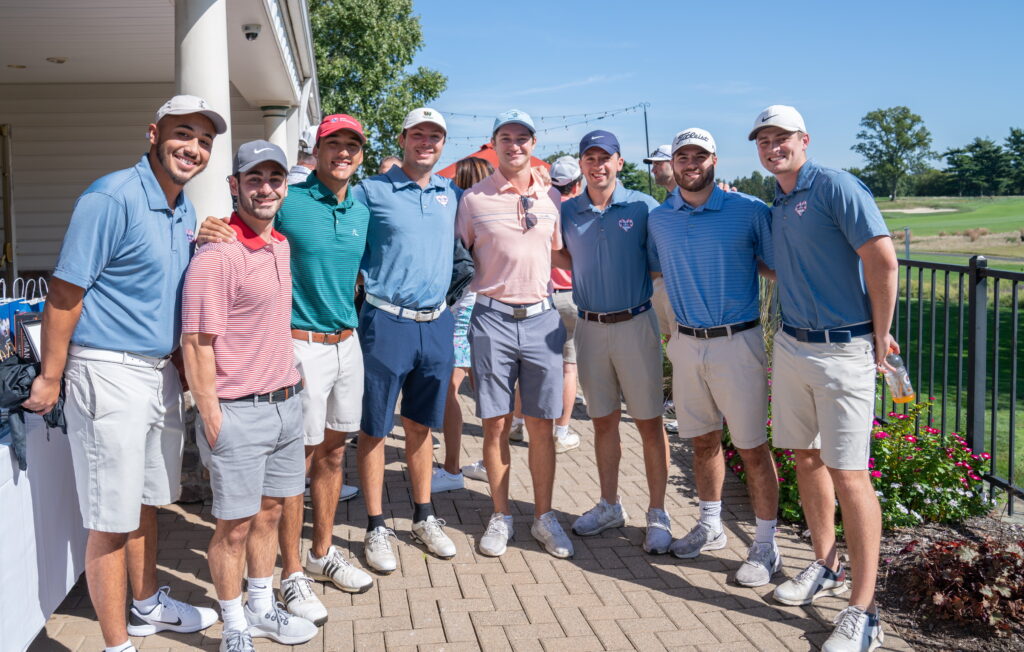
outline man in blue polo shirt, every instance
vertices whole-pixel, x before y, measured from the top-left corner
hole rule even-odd
[[[649,495],[644,551],[657,554],[666,553],[672,540],[669,517],[664,509],[667,474],[668,444],[662,425],[661,354],[657,320],[650,301],[652,290],[647,251],[647,222],[649,210],[658,205],[650,195],[624,188],[616,178],[624,163],[617,138],[610,132],[598,130],[586,134],[579,143],[580,166],[587,183],[585,192],[561,204],[561,225],[565,249],[571,258],[573,277],[573,298],[578,308],[578,321],[574,332],[579,377],[595,433],[595,451],[601,494],[598,504],[576,520],[571,529],[579,536],[592,536],[610,528],[623,526],[628,518],[618,497],[618,475],[621,452],[619,425],[621,416],[620,396],[624,396],[642,440]]]
[[[218,620],[213,609],[191,607],[158,589],[155,561],[157,540],[156,507],[178,500],[184,431],[182,393],[178,372],[168,359],[179,347],[182,280],[191,254],[196,224],[195,208],[182,191],[185,184],[207,166],[214,137],[227,131],[224,119],[201,98],[180,94],[162,105],[148,128],[149,150],[134,167],[109,174],[94,182],[78,199],[55,267],[43,320],[45,345],[40,373],[24,406],[43,415],[54,407],[64,375],[67,393],[65,413],[82,519],[89,532],[86,554],[86,574],[90,595],[108,652],[135,650],[128,636],[147,636],[159,631],[195,632]],[[133,599],[126,624],[124,602],[129,575]]]
[[[457,551],[433,513],[430,495],[433,463],[431,429],[442,427],[449,380],[454,366],[454,319],[444,300],[452,277],[455,217],[461,191],[450,180],[431,173],[442,152],[447,134],[446,122],[438,111],[421,107],[407,114],[398,141],[404,153],[401,164],[360,183],[353,195],[371,210],[366,249],[360,268],[367,295],[360,316],[359,328],[365,371],[365,388],[358,448],[359,469],[368,515],[365,552],[367,563],[379,572],[390,573],[396,569],[396,560],[389,539],[394,533],[387,528],[382,505],[385,458],[384,438],[391,432],[397,397],[402,394],[401,414],[414,509],[412,535],[433,554],[445,559],[453,557]]]
[[[881,532],[881,512],[868,472],[876,376],[890,350],[900,351],[890,332],[896,297],[898,264],[888,229],[868,188],[848,172],[821,166],[807,159],[808,134],[802,116],[791,106],[773,105],[756,117],[748,139],[755,140],[761,164],[776,177],[777,187],[772,209],[776,266],[783,326],[775,338],[773,368],[773,444],[794,450],[800,496],[817,560],[793,579],[778,586],[773,596],[783,604],[805,605],[822,595],[838,595],[849,590],[837,550],[834,528],[835,501],[838,496],[853,573],[853,585],[848,607],[837,616],[836,627],[822,650],[837,652],[876,649],[884,640],[874,601]]]
[[[744,461],[757,529],[746,560],[736,572],[736,582],[745,586],[764,586],[782,563],[774,538],[778,498],[778,482],[766,435],[768,399],[767,364],[759,318],[758,271],[772,267],[770,211],[761,200],[739,193],[727,193],[715,185],[716,144],[710,133],[697,127],[679,131],[672,143],[672,165],[679,189],[651,214],[648,223],[654,267],[662,272],[678,329],[667,349],[673,368],[673,390],[680,437],[691,440],[700,517],[694,529],[672,544],[672,553],[679,558],[696,558],[703,551],[723,549],[727,540],[721,520],[724,461],[721,445],[723,419],[729,423],[729,432]]]

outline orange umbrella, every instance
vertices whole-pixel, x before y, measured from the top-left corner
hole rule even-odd
[[[486,160],[493,168],[497,169],[498,165],[497,156],[491,143],[485,143],[480,149],[467,157],[477,157]],[[436,173],[443,177],[450,178],[454,178],[456,169],[456,163],[454,163]],[[550,164],[536,157],[531,157],[531,167],[537,167],[550,168]]]

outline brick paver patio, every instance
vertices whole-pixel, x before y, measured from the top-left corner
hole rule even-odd
[[[727,473],[723,517],[730,538],[728,547],[690,561],[644,554],[640,548],[646,507],[646,484],[639,436],[628,417],[624,421],[620,491],[631,520],[626,527],[586,539],[573,536],[575,558],[558,561],[541,550],[529,533],[532,514],[526,443],[514,444],[511,489],[517,537],[501,559],[483,557],[474,547],[491,513],[487,484],[467,479],[466,489],[433,496],[435,509],[459,551],[449,562],[433,558],[409,538],[411,508],[404,468],[400,427],[388,447],[383,510],[398,535],[399,569],[389,576],[375,576],[375,586],[365,594],[351,595],[322,584],[316,585],[330,617],[316,638],[295,650],[517,650],[580,652],[591,650],[815,650],[825,641],[836,613],[846,605],[843,599],[827,598],[808,608],[782,606],[770,599],[774,584],[752,590],[727,582],[744,558],[753,534],[753,517],[743,484]],[[174,506],[161,512],[160,583],[171,585],[175,597],[203,605],[216,606],[205,553],[214,524],[207,505]],[[580,449],[559,456],[554,504],[567,531],[574,518],[593,505],[599,495],[590,421],[580,418],[572,422],[584,441]],[[82,579],[29,649],[101,651],[104,644]],[[690,530],[699,515],[689,465],[690,447],[673,439],[667,506],[677,537]],[[366,513],[361,498],[339,506],[334,540],[361,565]],[[219,622],[206,631],[192,635],[160,634],[134,641],[145,652],[219,648],[221,627]],[[809,545],[791,528],[783,528],[778,539],[788,577],[813,560]],[[463,438],[463,464],[481,457],[480,421],[472,416],[472,399],[461,395],[469,434]],[[886,649],[911,649],[887,624]],[[355,481],[355,449],[348,448],[345,477]],[[267,639],[255,639],[258,650],[285,649]]]

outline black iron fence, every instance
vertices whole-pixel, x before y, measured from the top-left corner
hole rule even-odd
[[[1024,498],[1024,489],[1018,475],[1024,460],[1024,447],[1017,448],[1017,423],[1024,418],[1024,404],[1018,405],[1018,396],[1024,388],[1024,374],[1019,373],[1021,355],[1020,314],[1024,299],[1020,290],[1024,273],[990,269],[984,256],[973,256],[967,266],[900,259],[899,293],[893,329],[920,400],[933,402],[927,425],[939,429],[944,436],[955,432],[965,437],[976,453],[988,452],[992,457],[977,468],[990,485],[991,493],[1005,492],[1007,513],[1013,515],[1015,498]],[[887,419],[889,411],[900,408],[891,404],[883,383],[878,409],[879,418]]]

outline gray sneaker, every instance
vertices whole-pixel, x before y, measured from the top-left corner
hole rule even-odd
[[[255,652],[255,650],[251,635],[247,630],[225,630],[222,634],[222,639],[219,648],[220,652]]]
[[[509,441],[518,442],[524,441],[525,436],[524,434],[525,424],[522,422],[517,422],[512,424],[509,433]]]
[[[823,560],[817,560],[809,565],[795,577],[779,585],[773,593],[775,600],[786,605],[799,606],[811,604],[815,599],[824,596],[833,596],[840,595],[849,590],[846,580],[846,571],[841,565],[838,571],[833,571],[826,567]]]
[[[868,613],[851,605],[839,613],[833,622],[836,626],[833,632],[822,647],[822,652],[869,652],[881,646],[884,641],[884,635],[877,613]]]
[[[426,546],[429,552],[443,559],[450,559],[456,555],[456,547],[449,537],[443,531],[444,519],[437,519],[433,516],[428,516],[425,520],[414,523],[412,527],[412,537]]]
[[[471,464],[463,466],[461,470],[464,477],[484,482],[488,482],[487,472],[482,459],[481,459]]]
[[[663,554],[668,551],[672,543],[671,523],[668,514],[661,508],[652,508],[647,513],[647,521],[645,539],[642,547],[644,551],[650,554]]]
[[[556,434],[554,438],[555,453],[564,453],[579,448],[581,440],[579,434],[574,431],[570,428],[564,435],[560,436]]]
[[[678,558],[689,559],[698,557],[701,552],[721,549],[725,547],[727,542],[727,537],[723,530],[717,533],[712,532],[704,523],[698,522],[696,526],[686,535],[672,544],[670,548],[672,554]]]
[[[607,503],[603,497],[595,506],[576,519],[572,526],[572,532],[578,536],[594,536],[608,529],[624,526],[629,517],[619,501],[613,504]]]
[[[781,567],[781,557],[775,543],[759,543],[755,542],[751,546],[746,560],[737,571],[735,581],[742,586],[751,587],[758,587],[769,583],[772,577]]]
[[[485,532],[478,542],[478,547],[481,553],[487,556],[496,557],[504,554],[507,547],[507,542],[513,538],[514,534],[512,516],[497,512],[492,514]]]
[[[289,614],[281,603],[277,603],[261,613],[253,612],[247,601],[243,608],[248,626],[248,633],[253,637],[266,637],[285,645],[297,645],[307,642],[317,635],[317,627],[312,622],[303,618]]]
[[[562,528],[553,511],[549,511],[534,520],[531,530],[532,536],[541,544],[548,553],[558,558],[569,558],[573,556],[574,549],[571,541]]]

